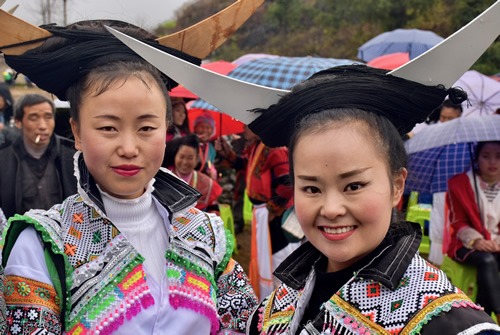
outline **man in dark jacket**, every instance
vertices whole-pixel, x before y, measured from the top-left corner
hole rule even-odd
[[[6,143],[0,149],[1,170],[0,175],[0,207],[8,218],[17,213],[21,214],[30,209],[47,209],[77,191],[77,181],[73,174],[73,155],[75,151],[73,142],[69,140],[54,134],[55,122],[55,110],[53,102],[44,96],[37,94],[28,94],[23,96],[15,103],[14,112],[16,127],[20,129],[21,133],[11,144]]]

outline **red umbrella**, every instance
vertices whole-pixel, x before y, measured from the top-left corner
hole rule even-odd
[[[221,74],[225,75],[237,67],[237,65],[223,60],[219,60],[221,61],[216,61],[202,64],[201,67],[212,71]],[[199,97],[181,85],[179,85],[170,91],[169,94],[172,97],[182,98],[189,99],[196,99]]]
[[[193,133],[194,129],[194,123],[196,119],[199,115],[206,114],[210,114],[215,122],[215,128],[217,136],[233,134],[239,133],[243,132],[244,124],[237,120],[226,114],[215,111],[203,109],[195,108],[189,108],[188,110],[190,129]]]
[[[405,52],[400,52],[396,53],[393,53],[380,56],[373,59],[367,63],[367,65],[376,68],[384,69],[389,70],[393,70],[401,66],[410,61],[409,53]]]

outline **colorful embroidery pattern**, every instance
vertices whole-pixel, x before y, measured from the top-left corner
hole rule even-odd
[[[61,334],[61,327],[59,319],[60,309],[56,293],[52,286],[40,282],[17,276],[6,276],[4,292],[7,306],[6,316],[9,333],[14,335],[21,334],[31,334],[39,329],[47,331],[51,334]]]
[[[77,324],[71,327],[67,334],[85,334],[97,331],[102,335],[111,334],[119,328],[123,324],[125,319],[129,320],[139,313],[142,309],[146,309],[154,304],[154,300],[150,293],[145,279],[145,275],[141,265],[138,265],[135,269],[127,274],[118,284],[110,283],[111,290],[100,292],[96,299],[89,303],[84,310],[84,314],[77,318]]]
[[[45,241],[51,243],[53,253],[64,256],[66,269],[65,315],[53,314],[56,319],[64,317],[67,334],[110,334],[120,327],[126,319],[130,319],[155,303],[150,293],[142,266],[143,259],[126,239],[102,213],[80,196],[74,196],[67,199],[59,208],[41,212],[30,212],[32,217],[22,217],[39,231]],[[211,321],[212,333],[216,333],[221,324],[217,311],[216,273],[220,273],[226,268],[232,249],[226,238],[223,223],[218,217],[191,208],[173,215],[170,234],[171,240],[170,248],[166,253],[170,290],[170,303],[175,308],[181,307],[188,308],[206,317]],[[232,278],[230,272],[225,274],[229,281],[226,291],[219,291],[229,296],[220,299],[224,305],[233,311],[231,316],[237,314],[245,319],[255,304],[248,296],[240,300],[243,305],[245,300],[250,307],[246,309],[235,307],[240,294],[241,275],[236,273]],[[10,284],[8,290],[16,290],[17,296],[37,294],[41,298],[53,295],[56,299],[55,292],[39,287],[20,285],[18,289]],[[230,323],[229,316],[225,316],[226,324]],[[235,267],[236,272],[241,271],[240,267]],[[243,322],[239,322],[238,327],[244,326]],[[62,333],[60,328],[55,334]]]
[[[6,331],[7,326],[5,317],[6,315],[6,309],[4,295],[4,278],[3,274],[4,274],[3,268],[0,264],[0,334],[4,334]],[[0,220],[1,221],[1,217]],[[0,223],[1,226],[1,222]]]
[[[350,282],[342,288],[338,295],[342,297],[342,300],[348,301],[350,305],[357,306],[358,310],[364,315],[374,317],[374,322],[390,332],[396,334],[400,332],[404,327],[408,321],[409,316],[414,315],[425,306],[428,301],[427,296],[437,297],[457,292],[456,288],[449,282],[444,274],[439,270],[428,266],[425,260],[420,257],[415,257],[406,272],[403,278],[404,283],[400,283],[397,288],[393,291],[384,286],[380,285],[378,294],[366,294],[366,292],[371,292],[376,283],[358,279]],[[340,299],[334,301],[330,299],[330,303],[339,303]]]
[[[271,295],[268,299],[263,302],[264,309],[259,309],[259,328],[261,328],[263,334],[281,334],[287,330],[294,314],[297,301],[303,292],[292,289],[283,283]]]
[[[170,261],[167,261],[167,275],[169,282],[169,301],[173,308],[185,308],[190,309],[208,318],[211,323],[211,333],[214,334],[219,330],[219,320],[216,307],[216,295],[215,288],[209,280],[192,272],[187,271],[184,267],[177,265]]]
[[[257,299],[253,291],[249,285],[247,277],[242,267],[231,259],[226,270],[217,282],[217,294],[220,298],[218,300],[218,311],[222,328],[227,329],[233,329],[245,334],[247,320],[249,319],[253,307],[257,305]],[[240,306],[239,310],[233,308],[230,306]]]
[[[466,307],[480,309],[475,304],[449,282],[440,270],[428,265],[426,261],[417,255],[412,261],[397,288],[393,291],[377,282],[356,278],[345,285],[329,300],[323,306],[323,328],[317,329],[322,334],[359,334],[364,335],[387,334],[395,335],[418,334],[423,326],[436,316],[453,308],[462,308]],[[259,327],[262,335],[281,334],[289,330],[289,326],[294,314],[296,305],[301,293],[282,284],[264,304],[258,311],[260,320]]]
[[[52,310],[47,309],[42,306],[21,306],[9,305],[7,308],[7,322],[9,334],[15,335],[26,334],[37,334],[38,330],[42,334],[52,335],[61,334],[61,327],[59,319],[59,315],[55,314]]]
[[[50,310],[57,314],[60,313],[59,301],[56,292],[52,286],[41,282],[17,276],[6,276],[4,292],[5,298],[8,305],[15,305],[28,303],[31,305],[41,306]]]

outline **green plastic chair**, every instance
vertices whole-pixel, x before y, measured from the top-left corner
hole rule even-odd
[[[418,201],[419,193],[416,191],[412,191],[410,194],[408,201],[407,207],[407,211],[411,206],[418,205]]]
[[[249,198],[245,188],[244,196],[243,211],[243,220],[245,225],[251,226],[253,218],[253,205]]]
[[[420,255],[421,254],[429,255],[430,251],[430,244],[429,229],[430,215],[432,206],[427,204],[418,204],[409,207],[407,212],[406,221],[412,222],[419,223],[421,227],[422,231],[422,239],[419,248]]]
[[[454,285],[462,290],[465,294],[471,298],[471,300],[476,301],[477,293],[477,271],[473,266],[461,263],[460,263],[445,255],[442,263],[440,267],[441,269],[447,276],[452,283]]]
[[[230,231],[231,233],[232,239],[234,243],[234,247],[233,254],[238,254],[237,242],[235,236],[234,223],[234,219],[231,207],[229,204],[220,204],[218,205],[219,209],[219,215],[223,221],[224,223],[224,227]]]

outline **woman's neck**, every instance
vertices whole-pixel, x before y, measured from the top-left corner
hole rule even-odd
[[[486,177],[482,175],[480,175],[481,180],[487,184],[490,187],[498,183],[500,181],[496,178],[492,177]]]
[[[98,187],[106,210],[106,214],[111,221],[117,221],[126,224],[140,221],[148,212],[153,204],[152,197],[154,179],[148,184],[144,193],[140,196],[134,199],[125,199],[117,198],[101,190],[99,186]]]
[[[193,175],[194,171],[192,171],[186,174],[183,174],[181,173],[176,169],[174,172],[177,176],[184,180],[185,182],[189,184]]]

